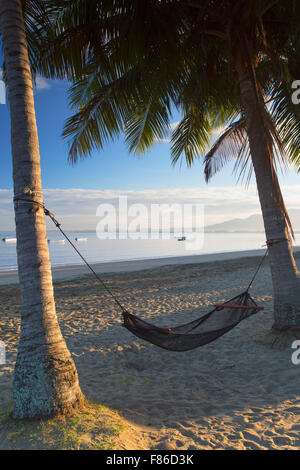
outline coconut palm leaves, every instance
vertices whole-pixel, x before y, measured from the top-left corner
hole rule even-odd
[[[39,19],[40,27],[32,27],[33,44],[39,45],[39,55],[32,46],[34,67],[48,76],[76,78],[70,90],[70,102],[75,114],[67,121],[63,134],[70,142],[69,158],[74,161],[91,153],[92,149],[101,149],[106,142],[124,133],[130,151],[140,154],[149,149],[157,140],[165,137],[169,131],[171,105],[175,103],[182,114],[182,120],[173,133],[171,151],[174,164],[183,156],[190,167],[194,159],[206,154],[215,129],[230,123],[223,136],[213,145],[205,159],[205,174],[208,179],[232,157],[236,159],[235,169],[239,168],[239,176],[246,168],[249,155],[244,130],[236,125],[242,112],[234,62],[238,56],[247,61],[251,55],[257,56],[253,78],[261,120],[273,150],[274,166],[288,158],[296,164],[300,162],[300,109],[291,100],[291,84],[300,68],[299,39],[299,24],[295,20],[300,12],[296,1],[287,6],[280,0],[276,2],[246,1],[236,3],[231,1],[181,2],[173,0],[152,0],[148,2],[116,0],[112,2],[58,0],[53,2],[42,2],[52,25]]]
[[[291,158],[297,163],[299,156],[299,111],[290,99],[290,84],[287,80],[292,54],[294,73],[299,64],[299,57],[291,44],[296,44],[296,28],[293,24],[294,17],[281,2],[241,2],[231,8],[232,1],[216,2],[212,11],[210,2],[179,3],[175,1],[151,1],[147,3],[116,1],[107,6],[107,2],[95,0],[87,2],[60,1],[61,11],[48,39],[50,45],[39,66],[49,76],[73,75],[78,77],[70,91],[70,102],[77,112],[67,123],[63,136],[70,139],[70,158],[75,160],[89,153],[94,148],[101,148],[105,141],[124,132],[131,152],[143,153],[158,139],[166,135],[169,124],[168,117],[171,103],[175,102],[183,113],[183,118],[172,139],[173,162],[184,155],[189,166],[193,159],[204,153],[209,143],[209,127],[214,128],[239,117],[240,106],[233,61],[238,54],[260,54],[255,73],[256,86],[260,87],[266,103],[271,98],[270,111],[279,135],[269,128],[276,141],[273,148],[278,148],[280,136]],[[62,66],[56,66],[55,52],[64,58]],[[273,32],[276,24],[280,30],[278,36]],[[279,54],[274,52],[280,40]],[[195,126],[196,113],[200,123]],[[248,35],[245,43],[245,23]],[[295,32],[291,43],[291,30]],[[175,8],[178,14],[174,16]]]
[[[221,170],[228,161],[234,159],[235,161],[235,172],[240,168],[240,173],[238,174],[242,177],[249,162],[249,158],[250,156],[247,133],[245,127],[245,123],[243,119],[239,119],[239,120],[228,125],[212,146],[210,150],[206,155],[204,161],[204,168],[205,178],[207,182],[218,172]],[[252,172],[252,168],[251,166],[248,175],[248,182]]]

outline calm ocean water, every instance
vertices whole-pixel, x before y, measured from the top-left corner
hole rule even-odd
[[[192,250],[188,248],[187,242],[183,241],[179,242],[176,238],[166,239],[139,239],[135,240],[129,239],[119,239],[115,240],[107,239],[102,240],[97,238],[96,234],[92,233],[69,233],[71,239],[90,263],[106,262],[168,257],[218,253],[219,252],[241,251],[255,249],[260,249],[265,242],[265,235],[262,233],[207,233],[204,235],[203,246]],[[59,266],[80,264],[83,262],[66,240],[64,244],[59,241],[63,239],[60,233],[48,232],[49,245],[51,261],[53,266]],[[0,233],[0,271],[16,269],[17,265],[16,254],[16,247],[15,243],[6,243],[2,241],[2,237],[14,237],[14,234]],[[82,241],[75,241],[75,237],[87,239]]]

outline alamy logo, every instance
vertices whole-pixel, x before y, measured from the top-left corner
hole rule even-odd
[[[199,250],[203,248],[204,234],[204,208],[202,204],[178,204],[172,203],[154,204],[128,203],[127,196],[120,196],[117,204],[100,204],[97,209],[96,214],[100,219],[97,225],[96,231],[98,239],[130,239],[134,240],[139,239],[171,239],[177,238],[181,241],[185,241],[185,250]]]
[[[6,347],[4,342],[0,340],[0,366],[2,363],[2,365],[6,363]]]
[[[296,350],[292,353],[291,360],[294,365],[299,365],[300,363],[300,340],[296,340],[292,342],[291,348]]]
[[[0,104],[6,104],[6,89],[4,81],[0,79]]]
[[[292,94],[292,103],[296,105],[300,104],[300,80],[296,80],[292,82],[292,89],[296,89],[295,90]]]

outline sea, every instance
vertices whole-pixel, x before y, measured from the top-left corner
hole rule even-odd
[[[177,237],[170,235],[168,239],[163,238],[166,234],[152,234],[152,240],[147,234],[139,235],[144,238],[126,238],[126,234],[118,234],[115,239],[109,239],[98,238],[96,233],[86,232],[75,233],[71,231],[68,235],[77,248],[89,263],[100,263],[147,259],[185,256],[261,249],[265,243],[265,233],[206,233],[195,242],[188,236],[186,240],[179,241]],[[83,262],[74,249],[69,244],[67,240],[63,243],[63,236],[57,232],[48,232],[48,242],[52,266],[64,266],[79,265]],[[0,271],[16,270],[17,266],[16,242],[4,242],[3,238],[14,238],[16,234],[0,232]],[[299,245],[300,243],[297,239],[295,245]]]

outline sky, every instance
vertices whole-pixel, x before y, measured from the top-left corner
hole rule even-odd
[[[148,204],[152,203],[173,203],[188,204],[195,203],[204,205],[205,225],[217,223],[236,217],[245,218],[260,211],[254,179],[247,190],[243,184],[236,184],[236,179],[232,174],[232,164],[225,168],[207,185],[204,180],[201,159],[194,164],[192,168],[187,168],[184,162],[173,167],[170,158],[170,144],[167,139],[154,145],[153,149],[141,158],[129,153],[122,137],[114,143],[107,144],[103,150],[93,152],[92,156],[80,161],[74,166],[67,161],[68,148],[67,143],[61,136],[65,119],[71,115],[67,97],[68,85],[65,81],[53,81],[39,78],[34,92],[37,121],[40,145],[42,181],[46,206],[62,221],[65,228],[71,230],[93,230],[96,226],[98,219],[96,215],[97,207],[102,203],[118,204],[118,196],[127,196],[130,203]],[[0,104],[1,169],[0,174],[0,231],[14,230],[12,198],[12,165],[10,139],[10,121],[8,104]],[[287,208],[297,208],[300,197],[300,177],[293,169],[289,169],[280,179]],[[181,118],[175,111],[172,121],[174,125]]]

